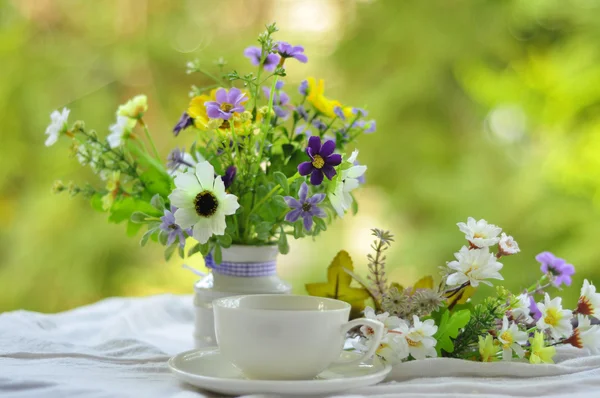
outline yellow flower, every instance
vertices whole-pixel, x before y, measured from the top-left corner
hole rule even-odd
[[[131,99],[126,103],[118,107],[117,115],[124,116],[134,119],[137,119],[141,118],[148,108],[147,97],[144,95],[138,95]]]
[[[308,83],[308,93],[307,100],[320,112],[329,117],[335,117],[334,108],[337,107],[341,107],[344,114],[348,119],[352,114],[352,107],[343,107],[340,101],[328,99],[324,94],[324,79],[319,79],[318,83],[314,77],[310,77],[307,79]]]
[[[103,210],[106,211],[110,210],[119,191],[120,187],[120,171],[113,171],[109,176],[106,184],[106,188],[109,192],[101,198]]]
[[[479,354],[480,352],[482,362],[491,362],[497,359],[497,355],[500,349],[499,345],[495,344],[493,338],[490,334],[486,334],[485,340],[482,336],[479,336]]]
[[[530,355],[530,363],[534,364],[545,363],[554,363],[552,359],[556,352],[555,347],[545,347],[544,338],[543,333],[536,331],[534,337],[529,339],[530,344],[531,342]]]
[[[209,119],[206,112],[205,102],[212,101],[216,101],[216,89],[212,89],[209,95],[204,94],[197,96],[193,97],[189,105],[187,112],[194,120],[195,127],[202,130],[209,130],[208,125]]]

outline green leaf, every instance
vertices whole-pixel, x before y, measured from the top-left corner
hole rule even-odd
[[[208,242],[204,244],[199,244],[200,246],[200,251],[203,257],[207,256],[210,252],[211,248],[211,246],[209,242]]]
[[[319,230],[322,231],[326,231],[327,229],[327,225],[324,219],[319,217],[313,217],[314,222],[315,224],[314,228]]]
[[[193,247],[189,249],[187,256],[189,257],[201,251],[201,245],[198,243],[193,246]]]
[[[352,198],[351,210],[353,215],[356,215],[359,209],[357,200],[355,198],[352,194],[350,194]]]
[[[295,224],[294,222],[294,238],[297,239],[304,237],[303,227],[303,223],[302,220],[298,220]]]
[[[126,233],[127,236],[132,237],[136,235],[139,231],[142,228],[143,224],[135,223],[131,222],[133,221],[128,221]]]
[[[280,253],[286,255],[289,251],[289,247],[287,239],[287,236],[284,230],[282,225],[280,228],[280,234],[278,242],[278,248]]]
[[[448,353],[452,353],[454,349],[453,339],[456,339],[462,328],[466,326],[470,319],[471,314],[468,309],[463,309],[452,313],[447,309],[441,316],[438,326],[438,330],[434,336],[437,340],[436,349],[438,356],[442,356],[442,350]]]
[[[180,243],[176,242],[174,243],[168,247],[167,248],[164,253],[164,257],[167,262],[172,256],[175,251],[179,245],[179,244]]]
[[[294,145],[287,143],[282,145],[282,150],[285,157],[288,157],[292,155],[296,148]]]
[[[134,212],[143,212],[152,215],[157,215],[158,217],[157,211],[151,204],[143,200],[129,196],[115,201],[110,211],[109,222],[118,223],[129,219]]]
[[[179,257],[183,259],[184,257],[185,259],[185,255],[184,246],[183,246],[179,244],[177,245],[178,247],[178,251]]]
[[[146,188],[145,191],[153,196],[158,193],[161,197],[166,197],[170,194],[172,186],[172,178],[168,173],[165,167],[158,161],[140,149],[137,145],[130,141],[129,140],[127,147],[129,151],[135,154],[140,165],[145,171],[140,175],[140,179],[144,184]]]
[[[255,228],[255,231],[257,235],[257,239],[261,240],[265,240],[269,238],[271,236],[271,232],[274,224],[271,222],[266,221],[262,221],[257,224]]]
[[[273,177],[275,182],[282,188],[284,194],[287,195],[289,194],[289,187],[287,179],[287,177],[281,172],[278,171],[273,173]]]
[[[90,201],[91,207],[95,210],[100,212],[104,212],[102,201],[102,195],[98,193],[96,193],[91,197]]]
[[[142,237],[140,241],[140,244],[142,247],[146,245],[149,239],[152,235],[152,234],[156,232],[156,229],[149,229]]]
[[[217,244],[214,248],[213,257],[216,265],[217,264],[221,264],[222,260],[222,253],[221,246]]]
[[[165,208],[165,202],[163,198],[158,194],[157,194],[153,196],[150,202],[151,205],[161,212],[163,212]]]
[[[139,224],[150,222],[147,219],[152,217],[147,214],[139,211],[136,211],[131,215],[130,220],[131,222]]]
[[[218,242],[220,247],[226,248],[230,247],[232,243],[232,238],[229,234],[225,234],[221,236],[217,236],[217,240]]]
[[[161,230],[158,236],[159,243],[164,246],[165,245],[166,245],[168,239],[168,235],[166,232]]]

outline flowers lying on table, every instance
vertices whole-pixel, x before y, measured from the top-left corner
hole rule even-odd
[[[297,238],[319,235],[333,219],[358,208],[352,194],[363,180],[367,167],[359,164],[354,144],[359,137],[375,130],[375,121],[366,119],[366,110],[343,105],[325,96],[323,80],[308,78],[300,83],[297,92],[287,91],[284,83],[288,64],[309,62],[303,47],[275,41],[273,36],[277,29],[273,23],[258,38],[259,45],[246,48],[244,54],[256,68],[254,73],[223,72],[224,61],[217,62],[221,72],[215,74],[203,70],[199,61],[188,62],[188,73],[199,72],[214,81],[202,89],[193,85],[189,105],[173,129],[174,135],[195,138],[188,151],[177,147],[163,160],[151,137],[146,119],[149,104],[145,95],[138,95],[117,109],[115,122],[108,128],[109,134],[104,137],[86,128],[83,122],[68,123],[69,109],[50,114],[52,122],[46,131],[48,147],[63,138],[70,142],[72,153],[82,165],[87,166],[105,182],[105,187],[56,182],[54,189],[90,198],[93,208],[109,213],[110,222],[128,221],[128,234],[135,235],[144,224],[148,229],[140,241],[143,246],[151,239],[166,246],[165,254],[168,259],[176,250],[183,258],[186,239],[192,237],[199,242],[187,252],[188,257],[200,251],[204,256],[212,251],[215,262],[220,263],[221,249],[233,244],[256,245],[278,244],[280,253],[288,252],[288,235]]]
[[[584,281],[577,307],[571,310],[563,308],[561,297],[555,295],[550,289],[571,285],[571,277],[575,271],[574,266],[546,251],[537,256],[543,276],[526,289],[513,294],[500,286],[496,287],[496,294],[475,305],[470,299],[480,284],[492,285],[491,280],[503,280],[501,259],[520,252],[517,242],[500,228],[485,221],[469,218],[467,223],[458,223],[459,230],[465,234],[467,242],[442,269],[442,279],[436,288],[432,276],[420,279],[414,286],[405,288],[387,279],[385,269],[386,253],[394,239],[390,232],[374,229],[373,234],[376,238],[372,246],[375,253],[368,255],[369,274],[366,280],[355,274],[350,256],[344,250],[337,255],[328,270],[328,282],[305,285],[309,294],[340,299],[351,303],[355,317],[363,308],[365,317],[383,322],[386,328],[386,334],[377,352],[378,356],[391,363],[437,356],[452,357],[487,362],[518,359],[527,360],[531,363],[552,363],[557,346],[569,345],[595,353],[600,352],[600,326],[592,324],[592,318],[600,319],[600,295],[589,281]],[[363,326],[354,345],[359,350],[366,350],[373,331]],[[364,307],[367,298],[373,299],[374,307]],[[352,279],[356,280],[362,287],[350,287]]]

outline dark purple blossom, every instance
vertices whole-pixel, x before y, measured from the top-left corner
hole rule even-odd
[[[183,146],[180,150],[177,146],[169,154],[167,158],[167,168],[171,171],[175,171],[182,167],[194,167],[195,163],[193,157],[189,154],[185,152],[185,148]]]
[[[216,93],[216,101],[210,101],[205,103],[208,117],[214,119],[220,119],[227,120],[231,118],[234,112],[242,113],[245,109],[242,103],[247,99],[245,94],[239,89],[234,87],[228,91],[223,88],[218,89]]]
[[[244,49],[244,55],[249,58],[252,64],[256,66],[260,64],[262,57],[262,53],[261,48],[256,46],[252,46]],[[274,71],[278,64],[280,60],[280,56],[273,53],[269,53],[266,57],[263,62],[263,68],[270,72]]]
[[[174,214],[177,209],[175,206],[171,206],[170,210],[164,210],[164,216],[160,218],[161,222],[159,227],[161,231],[168,235],[166,245],[171,246],[178,239],[180,247],[184,247],[185,243],[186,237],[192,235],[191,229],[184,230],[176,224]]]
[[[333,153],[336,145],[333,140],[329,140],[321,145],[321,139],[317,136],[313,136],[309,138],[306,152],[311,160],[306,162],[301,163],[298,167],[299,174],[303,176],[311,175],[310,180],[312,185],[317,186],[322,183],[324,174],[330,181],[336,174],[335,166],[337,166],[341,163],[342,159],[341,155]]]
[[[289,96],[284,92],[280,90],[283,86],[283,82],[278,82],[276,85],[276,90],[273,95],[273,109],[276,115],[280,118],[284,119],[288,117],[291,109],[290,100]],[[263,92],[266,98],[269,99],[271,94],[271,91],[269,87],[263,87]]]
[[[304,53],[304,48],[301,46],[293,46],[286,42],[279,42],[276,46],[276,50],[283,59],[289,58],[293,58],[305,64],[308,60],[307,56]]]
[[[535,322],[540,319],[542,315],[541,312],[537,306],[537,304],[534,299],[533,296],[529,296],[529,307],[530,313]]]
[[[226,190],[227,189],[232,185],[237,173],[237,168],[232,165],[227,168],[225,173],[222,179]]]
[[[344,114],[343,110],[340,106],[336,106],[333,111],[335,115],[343,121],[346,120],[346,116]]]
[[[572,264],[568,264],[564,259],[555,256],[549,252],[542,252],[536,256],[536,260],[541,264],[540,270],[546,274],[551,274],[553,277],[553,284],[557,287],[561,286],[564,282],[565,286],[570,286],[572,282],[571,277],[575,272],[575,268]]]
[[[307,96],[308,94],[308,82],[307,80],[303,80],[300,84],[298,88],[300,94],[304,96]]]
[[[184,112],[180,118],[180,119],[173,129],[173,134],[176,136],[183,130],[190,126],[192,126],[194,122],[192,118],[186,113],[188,112]]]
[[[284,198],[287,204],[292,210],[286,214],[285,220],[291,223],[295,223],[301,216],[303,219],[303,223],[304,227],[307,231],[311,230],[313,223],[313,217],[326,218],[326,212],[317,206],[317,205],[323,201],[325,197],[325,194],[321,193],[316,194],[309,198],[308,193],[309,188],[307,184],[303,182],[298,192],[299,200],[297,200],[291,196],[287,196]]]

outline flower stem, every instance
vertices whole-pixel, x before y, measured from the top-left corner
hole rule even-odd
[[[140,117],[139,122],[143,128],[146,136],[153,150],[154,154],[154,155],[159,162],[161,159],[155,144],[151,136],[147,126],[144,121]]]

